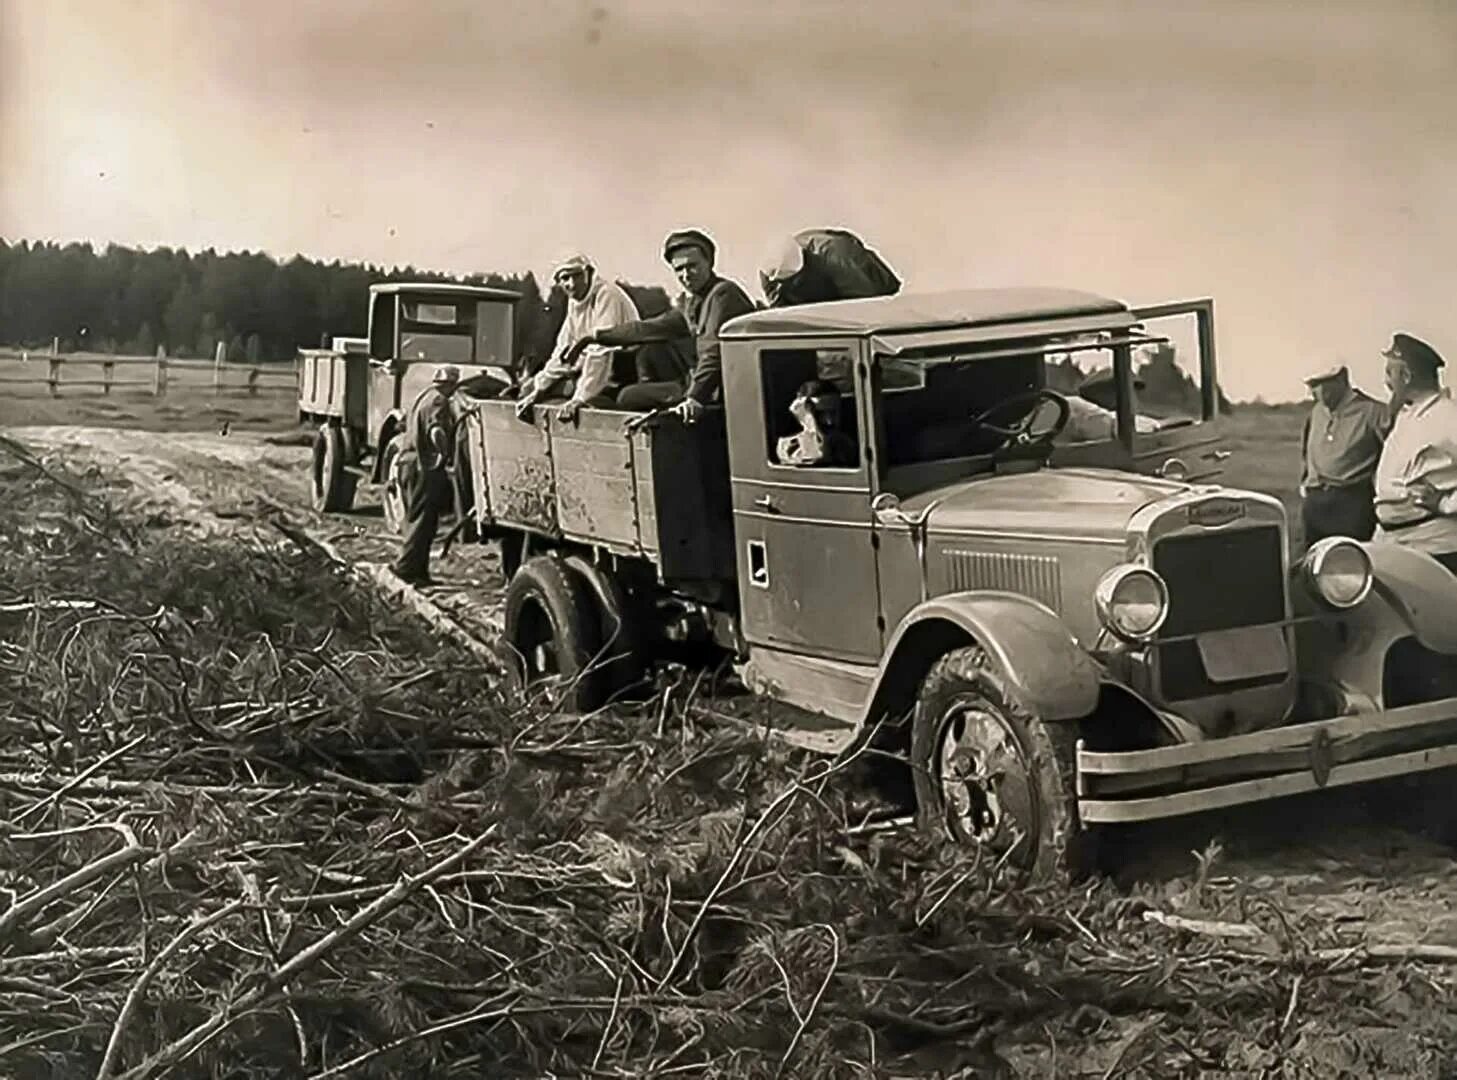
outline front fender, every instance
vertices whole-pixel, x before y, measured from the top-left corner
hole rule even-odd
[[[1457,654],[1457,577],[1427,554],[1389,542],[1371,542],[1362,545],[1372,560],[1375,579],[1373,590],[1404,622],[1409,632],[1425,647],[1439,653]]]
[[[383,482],[384,449],[388,443],[402,428],[404,421],[404,414],[399,410],[393,410],[385,416],[373,441],[374,455],[370,473],[370,481],[377,484]]]
[[[861,723],[884,715],[899,702],[910,699],[930,666],[948,651],[974,642],[985,648],[999,666],[1010,692],[1034,715],[1045,720],[1075,720],[1093,712],[1098,701],[1100,674],[1098,667],[1051,609],[1020,594],[997,592],[965,592],[940,595],[913,608],[893,630]]]

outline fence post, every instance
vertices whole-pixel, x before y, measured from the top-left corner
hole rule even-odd
[[[258,391],[258,387],[259,369],[255,367],[249,370],[247,382],[249,396],[256,396]]]
[[[109,359],[102,363],[103,377],[103,388],[104,394],[109,396],[112,388],[113,375],[114,371],[114,361]]]
[[[59,356],[53,353],[48,359],[48,379],[49,389],[52,396],[58,395],[62,361]]]
[[[167,382],[166,367],[166,354],[165,347],[159,345],[157,351],[155,360],[153,392],[155,397],[165,395]]]
[[[222,386],[222,367],[224,362],[226,350],[226,344],[220,340],[217,344],[215,350],[213,380],[213,387],[215,396],[221,394]]]
[[[51,348],[51,356],[59,356],[59,340],[58,336],[54,336]]]

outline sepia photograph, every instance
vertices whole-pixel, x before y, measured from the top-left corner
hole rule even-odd
[[[1414,0],[0,0],[0,696],[0,1077],[22,1080],[497,1078],[1249,1078],[1457,1078],[1457,402],[1457,3]]]

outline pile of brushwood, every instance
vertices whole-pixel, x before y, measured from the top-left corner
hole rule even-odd
[[[1106,883],[1040,891],[1006,887],[993,868],[902,831],[861,830],[853,764],[792,754],[669,689],[647,707],[583,718],[504,692],[497,672],[356,586],[325,559],[273,531],[210,533],[138,509],[142,492],[0,444],[0,925],[0,1074],[9,1077],[720,1076],[1271,1075],[1333,1063],[1351,999],[1370,1001],[1378,982],[1411,1010],[1431,1009],[1446,989],[1422,967],[1339,948],[1329,929],[1195,874],[1182,896],[1122,894]],[[1405,1033],[1406,1075],[1443,1050],[1433,1036]]]

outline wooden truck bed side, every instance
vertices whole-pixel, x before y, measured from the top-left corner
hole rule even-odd
[[[690,430],[673,421],[628,434],[623,426],[632,414],[603,410],[582,410],[575,422],[562,422],[551,407],[539,407],[531,423],[516,418],[512,400],[472,401],[467,426],[478,522],[484,529],[519,528],[656,562],[662,580],[733,580],[734,555],[726,438],[721,414],[715,413]]]
[[[334,350],[302,349],[299,353],[299,412],[318,418],[328,417],[340,420],[350,426],[363,428],[367,409],[368,379],[368,360],[364,355],[342,353]]]

